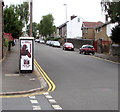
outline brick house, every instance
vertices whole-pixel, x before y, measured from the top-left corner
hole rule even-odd
[[[83,22],[82,26],[81,30],[82,28],[82,38],[85,39],[94,39],[95,37],[95,35],[96,27],[101,26],[103,23],[99,21],[100,22]]]
[[[111,34],[111,31],[113,27],[115,27],[116,24],[108,22],[105,23],[100,26],[96,27],[95,37],[95,41],[97,45],[96,45],[98,53],[99,52],[109,52],[112,41],[110,38]],[[101,45],[102,49],[100,47]]]
[[[62,45],[65,41],[67,34],[67,22],[65,22],[65,23],[61,25],[58,27],[59,33],[59,35],[61,39],[61,43]]]
[[[116,25],[109,22],[104,23],[100,22],[83,22],[82,29],[82,31],[83,37],[81,38],[86,39],[92,39],[94,40],[94,44],[93,44],[97,52],[101,53],[104,52],[109,52],[110,48],[110,46],[112,42],[110,38],[111,34],[111,29]]]

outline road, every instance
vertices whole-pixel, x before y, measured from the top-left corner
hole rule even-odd
[[[64,110],[117,110],[118,106],[118,65],[104,60],[100,60],[92,56],[86,55],[81,55],[77,52],[69,51],[63,51],[62,48],[54,48],[49,46],[38,44],[36,42],[35,51],[35,58],[40,65],[48,75],[53,81],[55,83],[56,87],[55,91],[50,93],[63,109]]]
[[[8,99],[10,98],[5,98],[2,102],[2,110],[53,110],[53,109],[48,101],[45,97],[44,95],[39,95],[35,96],[31,96],[18,98],[12,98]]]
[[[63,51],[62,48],[56,48],[48,46],[43,44],[35,43],[35,58],[37,62],[42,68],[49,77],[55,84],[56,88],[54,91],[44,94],[40,95],[23,97],[16,97],[8,96],[11,98],[2,98],[2,109],[5,110],[52,110],[56,109],[71,110],[117,110],[118,108],[118,64],[114,63],[96,58],[93,56],[86,55],[82,55],[75,51]],[[6,86],[4,82],[4,87],[8,87]]]

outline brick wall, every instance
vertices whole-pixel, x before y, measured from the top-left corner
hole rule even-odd
[[[103,28],[102,26],[102,31],[101,31],[97,33],[96,31],[96,35],[95,39],[97,40],[101,38],[106,41],[111,41],[110,37],[107,36],[106,26],[104,26]]]
[[[89,39],[67,39],[67,43],[68,42],[74,43],[73,44],[75,48],[80,48],[82,45],[87,44],[93,45],[93,40]]]
[[[2,58],[2,1],[0,0],[0,61]]]
[[[87,31],[83,31],[84,33],[82,38],[85,39],[94,39],[95,33],[94,28],[88,28]],[[82,29],[85,30],[87,29]]]

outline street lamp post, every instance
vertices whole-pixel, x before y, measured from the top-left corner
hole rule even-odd
[[[33,0],[30,0],[30,29],[29,36],[32,37],[32,12]]]
[[[66,37],[66,43],[67,41],[67,4],[64,4],[65,8],[66,16],[66,35],[65,33]]]

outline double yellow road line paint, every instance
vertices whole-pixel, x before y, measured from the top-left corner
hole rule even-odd
[[[49,87],[47,91],[50,92],[50,91],[54,91],[56,87],[54,83],[48,76],[37,62],[38,61],[34,60],[34,63],[40,74],[41,76],[42,74],[42,76],[47,83]]]
[[[54,91],[56,87],[52,80],[51,80],[41,67],[34,58],[34,64],[36,67],[39,73],[37,74],[40,76],[42,76],[48,85],[48,87],[47,91],[42,91],[35,93],[29,93],[31,94],[27,93],[29,94],[14,95],[7,95],[3,96],[5,95],[1,96],[0,97],[1,98],[12,98],[25,97],[39,95],[47,92],[51,92]]]

